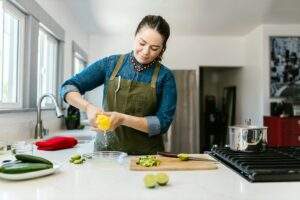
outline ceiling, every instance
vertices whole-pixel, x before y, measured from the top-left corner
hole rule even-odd
[[[170,23],[172,34],[179,35],[244,35],[260,24],[300,24],[300,0],[125,0],[64,0],[68,7],[70,8],[81,27],[90,34],[116,35],[123,34],[133,34],[138,23],[146,14],[157,14],[162,16]]]

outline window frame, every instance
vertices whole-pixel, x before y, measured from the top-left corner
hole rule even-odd
[[[75,58],[76,58],[83,62],[84,64],[83,70],[87,65],[88,63],[88,54],[74,41],[72,41],[72,67],[71,71],[72,75],[75,75]],[[81,122],[82,122],[87,119],[87,116],[85,112],[81,111],[80,112],[80,118]],[[84,95],[81,96],[84,98],[86,98],[86,96]],[[66,105],[66,103],[63,104]]]
[[[72,41],[72,69],[71,71],[72,75],[75,75],[75,58],[76,58],[83,62],[84,64],[84,69],[88,63],[88,54],[74,41]]]
[[[11,110],[22,109],[23,107],[23,90],[22,86],[24,79],[24,73],[23,75],[24,69],[24,55],[25,35],[25,23],[26,15],[20,10],[8,1],[3,1],[3,14],[6,12],[17,19],[19,23],[18,26],[18,30],[17,61],[17,89],[16,87],[17,93],[17,102],[15,103],[6,103],[0,102],[0,110]]]
[[[65,31],[43,8],[34,0],[0,0],[1,1],[9,3],[14,7],[20,11],[24,13],[25,17],[24,38],[24,52],[22,56],[23,58],[23,73],[20,88],[23,91],[21,96],[23,100],[22,107],[14,109],[6,107],[4,108],[0,108],[0,114],[4,113],[25,112],[35,111],[37,105],[36,101],[37,97],[37,83],[38,51],[38,35],[39,27],[41,24],[59,41],[57,54],[58,58],[57,70],[56,91],[55,96],[60,107],[64,103],[59,96],[59,91],[58,87],[62,82],[64,78],[64,59],[65,37]],[[45,110],[50,110],[49,108],[45,108]]]
[[[54,83],[55,84],[50,87],[54,87],[54,89],[53,94],[57,95],[58,93],[58,81],[59,75],[58,71],[59,55],[58,57],[59,45],[59,41],[44,25],[40,24],[39,31],[40,32],[38,33],[43,32],[43,34],[46,34],[48,41],[48,37],[52,40],[56,42],[56,47],[55,51],[56,57],[56,61],[55,68],[53,73]],[[37,89],[37,95],[36,102],[37,104],[38,100],[40,97],[38,97],[38,89],[42,86],[38,86],[43,82],[38,80],[40,75],[39,70],[39,63],[38,61],[37,72],[37,76],[38,81],[37,82],[37,86],[36,91]],[[42,102],[42,108],[53,108],[53,104],[51,100],[49,104],[47,101],[44,101],[44,105]],[[39,58],[39,52],[38,53],[38,60]],[[40,94],[41,97],[43,94]],[[39,44],[37,45],[39,45],[38,47],[41,45]],[[39,48],[37,49],[39,50]],[[48,56],[47,54],[46,56]]]

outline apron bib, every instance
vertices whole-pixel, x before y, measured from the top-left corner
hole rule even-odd
[[[104,106],[104,111],[114,111],[140,117],[155,115],[157,106],[156,97],[156,83],[160,67],[159,63],[156,64],[150,83],[144,83],[130,80],[126,80],[116,76],[122,66],[125,55],[121,55],[116,65],[108,82],[106,102]],[[107,140],[108,146],[104,147],[104,139],[103,134],[99,133],[96,138],[95,145],[95,150],[97,151],[101,150],[120,151],[126,152],[130,155],[138,155],[155,154],[159,151],[164,151],[162,135],[157,135],[150,138],[147,134],[132,128],[124,126],[120,126],[113,132],[107,133]]]

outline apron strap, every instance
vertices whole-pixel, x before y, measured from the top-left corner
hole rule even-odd
[[[158,61],[157,63],[153,73],[151,83],[151,87],[154,88],[156,87],[156,83],[157,81],[158,75],[160,68],[160,64]]]
[[[113,80],[116,76],[121,67],[122,66],[125,55],[120,55],[120,56],[114,69],[110,78],[110,80]]]

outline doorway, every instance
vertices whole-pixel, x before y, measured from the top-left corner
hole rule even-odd
[[[200,140],[200,152],[209,151],[214,144],[221,147],[228,144],[228,126],[235,124],[236,108],[236,98],[238,90],[238,79],[241,67],[207,67],[199,67],[199,108]]]

